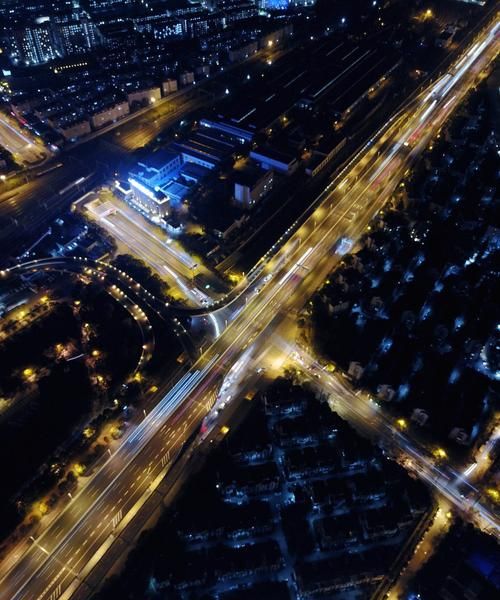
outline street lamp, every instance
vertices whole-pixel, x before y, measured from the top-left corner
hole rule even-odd
[[[26,368],[23,370],[23,374],[26,379],[30,379],[34,374],[34,370],[31,368]]]
[[[447,454],[445,450],[442,448],[439,447],[435,449],[433,453],[436,459],[443,459],[447,458]]]

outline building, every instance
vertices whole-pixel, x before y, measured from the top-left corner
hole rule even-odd
[[[221,119],[211,119],[203,118],[200,122],[200,126],[207,129],[213,129],[228,135],[241,144],[252,141],[256,131],[250,131],[231,122]]]
[[[225,23],[225,19],[222,12],[211,12],[201,11],[197,13],[190,14],[184,19],[183,28],[189,38],[197,39],[223,29]]]
[[[131,4],[131,0],[89,0],[89,7],[94,11],[107,11],[116,8],[121,9],[125,8]]]
[[[9,42],[10,48],[10,59],[15,63],[23,63],[28,66],[42,64],[67,55],[86,53],[103,43],[104,39],[97,27],[85,12],[62,15],[52,11],[50,16],[39,16],[30,24],[14,32]]]
[[[288,175],[292,174],[298,168],[299,164],[298,160],[294,157],[283,152],[278,151],[272,148],[265,147],[267,148],[260,147],[250,152],[250,157],[259,164],[263,169],[267,170],[271,169],[280,173]]]
[[[10,58],[16,63],[23,63],[28,66],[41,64],[53,60],[62,56],[63,52],[59,45],[52,26],[49,20],[38,24],[31,25],[15,32],[14,33],[11,42]]]
[[[326,143],[315,149],[313,153],[310,161],[306,169],[306,173],[313,178],[317,175],[330,164],[335,157],[346,144],[346,138],[343,138],[339,141],[338,139],[330,143]]]
[[[201,130],[192,135],[187,139],[181,142],[175,143],[171,146],[174,150],[180,152],[185,163],[194,163],[207,169],[212,170],[225,162],[227,162],[235,150],[235,146],[233,142],[220,134],[211,135],[211,132],[206,132]]]
[[[75,115],[72,119],[68,117],[58,122],[55,128],[63,136],[65,140],[73,140],[89,134],[91,131],[91,126],[89,120]]]
[[[242,46],[229,50],[228,55],[229,61],[232,63],[241,62],[254,54],[258,53],[259,46],[257,41],[253,41]]]
[[[177,19],[173,18],[169,18],[155,24],[152,29],[153,35],[156,39],[162,39],[181,38],[185,36],[185,31],[184,27],[183,22]]]
[[[103,37],[96,26],[87,16],[83,15],[80,19],[68,22],[59,23],[57,27],[60,41],[64,54],[68,55],[85,53],[94,48],[100,46],[103,42]]]
[[[179,76],[179,83],[181,87],[185,87],[189,85],[192,85],[195,81],[195,79],[194,72],[190,71],[182,72]]]
[[[261,36],[259,40],[259,47],[265,49],[275,47],[283,43],[290,37],[293,35],[293,25],[287,25],[268,34]]]
[[[255,2],[245,2],[241,3],[237,3],[232,6],[228,6],[224,11],[224,16],[226,24],[230,25],[241,20],[250,19],[254,18],[258,16],[258,9]]]
[[[129,104],[131,105],[135,103],[144,104],[150,104],[155,102],[161,98],[161,89],[158,87],[148,87],[146,88],[136,89],[127,93],[127,99]]]
[[[129,105],[127,101],[111,101],[110,103],[97,109],[91,116],[91,124],[94,129],[97,129],[122,118],[124,116],[130,113]]]
[[[134,170],[130,172],[128,180],[132,191],[132,202],[143,212],[155,220],[169,215],[170,199],[168,192],[168,186],[172,184],[172,180],[178,175],[182,165],[181,155],[167,150],[161,150],[151,155],[147,160],[140,161]]]
[[[235,172],[234,181],[234,196],[236,203],[248,208],[253,206],[259,200],[265,196],[272,188],[274,176],[272,169],[266,171],[255,168],[248,168]]]
[[[178,89],[178,85],[177,80],[173,79],[166,79],[162,84],[162,91],[164,96],[168,95],[168,94],[176,92]]]

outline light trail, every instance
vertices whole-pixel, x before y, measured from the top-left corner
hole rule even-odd
[[[14,135],[18,137],[24,141],[26,145],[31,146],[33,145],[33,142],[22,134],[21,132],[9,124],[6,120],[2,119],[0,119],[2,125],[9,129]]]
[[[72,502],[37,539],[50,554],[46,555],[35,544],[25,549],[13,567],[1,572],[1,590],[11,600],[33,600],[44,594],[61,593],[69,598],[75,589],[83,593],[82,583],[72,573],[79,573],[84,580],[97,562],[106,561],[108,543],[118,514],[122,520],[130,519],[144,495],[150,494],[153,478],[159,477],[173,454],[178,451],[189,434],[195,431],[206,414],[206,401],[218,388],[220,380],[249,348],[254,347],[256,353],[268,345],[270,336],[287,312],[299,308],[326,277],[338,259],[330,250],[333,243],[344,236],[356,241],[374,215],[382,208],[404,172],[427,145],[431,135],[437,131],[446,115],[439,108],[448,98],[445,93],[438,97],[433,119],[425,119],[410,153],[403,151],[400,142],[408,132],[414,132],[428,104],[420,102],[431,90],[425,89],[416,101],[408,104],[405,115],[390,119],[364,149],[357,154],[334,182],[330,183],[318,200],[322,213],[316,212],[299,226],[291,242],[282,247],[266,269],[272,269],[272,278],[258,281],[261,291],[255,295],[252,288],[236,303],[232,319],[220,336],[206,351],[172,395],[162,397],[162,408],[150,418],[151,436],[143,437],[141,432],[131,445],[123,442],[113,456],[90,477],[77,501]],[[423,467],[420,477],[443,487],[443,493],[456,501],[456,492],[447,488],[448,474],[439,467],[431,468]],[[457,106],[474,82],[475,69],[462,73],[450,111]],[[393,150],[391,168],[375,191],[371,189],[371,178]],[[393,435],[395,445],[408,444],[407,451],[420,469],[421,453],[413,449],[411,441]],[[481,519],[497,532],[498,527],[494,519],[476,503],[475,514],[482,510]],[[479,57],[485,65],[497,48],[487,44]],[[121,448],[135,447],[143,446],[134,456],[123,454]],[[367,427],[372,414],[365,410],[359,420]],[[347,179],[341,193],[335,186]],[[61,564],[68,565],[72,571],[61,572]]]
[[[301,257],[283,276],[278,282],[278,286],[282,286],[297,270],[299,267],[303,266],[303,264],[307,258],[314,250],[312,247],[307,250],[304,253]]]
[[[437,464],[427,449],[418,445],[415,440],[409,438],[407,434],[397,430],[391,420],[376,404],[369,401],[367,394],[354,392],[347,382],[322,370],[319,379],[310,376],[311,381],[331,395],[334,410],[358,428],[377,441],[383,443],[387,449],[397,449],[400,454],[399,460],[408,468],[408,457],[411,462],[411,469],[442,495],[462,514],[471,518],[496,535],[500,535],[500,527],[496,517],[476,501],[465,497],[458,488],[461,483],[467,485],[473,492],[478,490],[465,480],[476,470],[477,463],[472,464],[460,475],[451,466],[444,464]],[[305,373],[309,372],[314,365],[318,364],[315,358],[303,349],[280,341],[283,348]]]

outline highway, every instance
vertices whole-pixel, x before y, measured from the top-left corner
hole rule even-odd
[[[275,253],[269,255],[261,275],[233,307],[233,317],[224,331],[136,428],[130,431],[114,454],[95,470],[86,484],[52,523],[31,545],[8,572],[1,571],[0,592],[2,600],[51,600],[88,597],[99,579],[93,579],[93,569],[100,563],[106,565],[106,557],[121,540],[121,532],[131,520],[151,510],[151,501],[161,497],[157,490],[169,468],[171,461],[189,435],[197,428],[207,412],[208,398],[212,398],[223,378],[244,354],[249,366],[272,341],[275,330],[287,314],[302,307],[310,296],[321,284],[339,259],[338,242],[344,239],[346,246],[358,239],[374,216],[382,209],[404,173],[421,154],[448,116],[460,103],[481,70],[489,64],[498,51],[497,25],[489,25],[450,70],[450,77],[434,82],[403,110],[386,123],[379,134],[367,143],[323,193],[314,212]]]

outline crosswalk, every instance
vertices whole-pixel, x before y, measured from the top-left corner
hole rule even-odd
[[[112,525],[113,529],[116,529],[122,518],[123,514],[122,509],[120,509],[113,518],[112,521]]]

